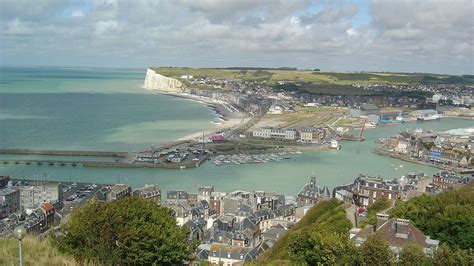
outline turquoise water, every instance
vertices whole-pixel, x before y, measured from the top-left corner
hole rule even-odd
[[[114,72],[81,70],[80,75],[74,78],[63,77],[61,81],[57,76],[68,76],[61,70],[49,70],[48,77],[43,77],[44,83],[57,84],[67,84],[67,90],[61,86],[49,89],[39,85],[25,86],[20,74],[16,80],[6,86],[2,82],[0,114],[17,118],[0,119],[2,140],[1,147],[10,148],[59,148],[133,150],[154,143],[158,143],[207,128],[214,117],[211,111],[199,104],[191,101],[160,95],[152,95],[141,89],[144,72]],[[211,163],[206,163],[199,168],[178,170],[162,169],[122,169],[24,165],[0,165],[0,174],[19,178],[23,177],[55,180],[111,183],[120,182],[136,187],[147,183],[160,185],[163,191],[171,189],[185,189],[196,192],[198,185],[214,185],[218,190],[227,191],[239,189],[275,191],[291,195],[295,195],[306,182],[313,171],[317,174],[319,184],[332,186],[351,182],[360,172],[391,178],[398,177],[410,171],[422,171],[432,174],[438,170],[433,168],[379,156],[372,153],[377,138],[390,136],[407,129],[419,128],[437,130],[474,126],[474,120],[444,119],[438,122],[418,124],[412,123],[366,129],[366,142],[342,142],[342,151],[309,152],[293,156],[291,160],[264,164],[216,166]],[[41,98],[35,91],[35,86],[45,95]],[[37,79],[38,74],[31,74],[31,79]],[[85,79],[87,75],[95,76],[95,79]],[[86,88],[84,81],[88,84],[87,93],[82,92]],[[17,89],[22,93],[13,93]],[[57,95],[56,90],[62,91]],[[71,121],[70,115],[75,116]]]
[[[101,70],[39,69],[9,69],[1,69],[0,89],[0,109],[1,137],[0,148],[60,149],[65,150],[101,150],[128,151],[146,148],[155,144],[161,144],[176,138],[213,127],[211,121],[217,119],[212,111],[198,103],[183,99],[150,93],[142,89],[144,71],[136,72],[113,72]]]

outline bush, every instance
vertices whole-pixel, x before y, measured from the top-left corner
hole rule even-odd
[[[187,241],[189,233],[187,227],[178,227],[168,208],[162,207],[138,197],[130,197],[110,203],[103,203],[95,201],[91,201],[74,212],[69,220],[62,230],[62,237],[58,239],[57,244],[60,250],[82,261],[87,260],[92,260],[107,264],[129,264],[139,265],[162,264],[181,264],[190,259],[196,245]]]

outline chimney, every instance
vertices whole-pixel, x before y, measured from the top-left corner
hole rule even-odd
[[[388,221],[389,217],[389,215],[387,214],[381,213],[377,213],[377,217],[376,230],[376,232],[379,228],[381,226],[386,222]]]
[[[405,238],[405,239],[408,238],[409,228],[410,221],[406,219],[399,219],[399,218],[395,220],[396,237]]]

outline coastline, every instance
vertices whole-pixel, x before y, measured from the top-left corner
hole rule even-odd
[[[215,115],[221,122],[210,121],[214,126],[204,133],[206,137],[212,137],[212,135],[221,133],[236,127],[248,121],[251,117],[246,117],[246,114],[241,112],[231,112],[226,105],[231,105],[227,103],[220,101],[216,101],[208,97],[198,96],[187,93],[173,92],[163,91],[155,89],[147,89],[152,93],[156,93],[169,96],[182,98],[185,99],[201,103],[207,107],[215,113]],[[203,132],[196,132],[176,139],[176,141],[199,140],[202,136]]]

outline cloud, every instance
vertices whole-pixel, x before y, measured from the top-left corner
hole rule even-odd
[[[140,0],[133,1],[119,0],[93,0],[90,4],[77,0],[44,0],[32,5],[28,0],[4,0],[0,9],[1,61],[5,64],[44,64],[100,66],[145,67],[149,65],[232,66],[240,65],[257,66],[296,66],[302,68],[320,68],[324,70],[374,70],[458,73],[473,73],[474,25],[472,18],[474,14],[473,1],[461,0],[451,2],[437,1],[389,1],[375,0],[370,2],[367,15],[359,13],[364,9],[358,1],[298,0]],[[368,16],[365,23],[354,22],[362,16]]]

